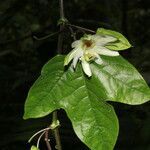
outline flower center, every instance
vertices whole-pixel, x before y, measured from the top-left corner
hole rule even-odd
[[[83,47],[87,48],[91,48],[93,44],[93,41],[91,40],[83,40]]]

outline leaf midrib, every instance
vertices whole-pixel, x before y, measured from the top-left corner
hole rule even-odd
[[[92,104],[91,100],[90,96],[91,98],[89,91],[91,91],[97,98],[98,99],[99,99],[96,94],[95,94],[89,89],[88,88],[86,81],[85,76],[82,70],[81,70],[84,83],[85,84],[86,92],[88,96],[88,97],[91,107],[92,108]],[[101,112],[105,117],[106,115],[106,119],[107,117],[110,121],[111,119],[112,124],[113,122],[114,121],[105,114],[101,111]],[[96,116],[95,118],[96,114],[95,116],[95,111],[93,111],[93,108],[92,111],[94,115],[94,117],[98,125],[99,120],[98,122]],[[113,143],[109,143],[112,144],[113,147]],[[105,127],[106,129],[108,128],[106,127]],[[103,101],[103,103],[104,103],[104,102]]]

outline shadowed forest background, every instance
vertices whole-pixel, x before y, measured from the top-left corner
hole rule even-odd
[[[40,119],[23,120],[24,103],[29,89],[40,74],[40,71],[43,65],[52,57],[56,55],[57,43],[58,34],[44,40],[36,40],[35,36],[39,38],[58,31],[59,29],[57,22],[59,18],[59,7],[58,0],[5,0],[0,2],[0,136],[0,150],[28,150],[30,145],[26,143],[30,137],[37,131],[48,126],[51,122],[51,116]],[[150,86],[150,22],[150,0],[64,0],[66,18],[73,24],[95,30],[100,27],[112,29],[123,33],[129,40],[133,46],[132,48],[120,53],[136,67]],[[150,150],[150,107],[149,103],[137,106],[132,106],[116,103],[112,103],[114,106],[119,119],[120,127],[120,131],[115,150]],[[60,130],[63,149],[74,150],[88,150],[85,145],[81,143],[74,133],[71,124],[63,110],[59,110],[58,116],[61,122],[61,126]],[[72,39],[68,30],[66,28],[64,39],[63,53],[69,52]],[[41,150],[46,150],[44,139],[41,143]],[[54,139],[50,134],[51,142],[54,145]]]

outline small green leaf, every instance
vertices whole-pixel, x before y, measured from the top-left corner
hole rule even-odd
[[[103,35],[107,35],[115,37],[117,40],[114,42],[112,42],[106,45],[105,47],[111,50],[115,50],[120,51],[118,50],[123,50],[127,49],[131,47],[131,45],[127,39],[120,33],[115,31],[102,28],[100,28],[97,30],[97,34]]]
[[[31,148],[31,150],[40,150],[35,146],[33,145]]]

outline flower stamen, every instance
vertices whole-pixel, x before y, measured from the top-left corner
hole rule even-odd
[[[81,42],[83,42],[83,48],[88,49],[88,48],[92,48],[94,45],[94,41],[93,40],[89,40],[85,39]]]

